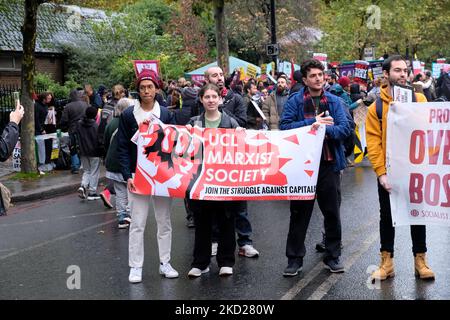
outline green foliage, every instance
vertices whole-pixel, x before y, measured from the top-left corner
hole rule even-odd
[[[178,77],[191,68],[195,57],[184,52],[181,37],[167,34],[163,32],[164,24],[171,18],[171,14],[174,9],[174,5],[168,5],[162,0],[141,0],[127,7],[123,12],[110,15],[108,21],[97,23],[92,25],[97,37],[98,44],[95,49],[67,46],[65,50],[67,57],[67,64],[69,72],[69,76],[79,83],[90,83],[96,88],[100,83],[109,87],[118,83],[132,87],[135,78],[132,60],[159,60],[163,78],[174,78]]]
[[[317,13],[320,28],[325,34],[316,49],[328,53],[330,60],[352,60],[360,58],[365,47],[375,44],[377,57],[386,53],[399,53],[404,55],[409,52],[410,58],[417,54],[418,60],[429,61],[439,56],[450,56],[450,43],[447,39],[450,32],[450,21],[448,17],[450,3],[446,0],[399,0],[394,3],[386,0],[373,1],[369,0],[348,1],[340,0],[328,1],[322,0]],[[374,3],[380,8],[381,25],[379,29],[369,29],[367,23],[371,15],[367,13],[367,8]]]
[[[65,99],[69,97],[70,91],[80,86],[77,82],[72,79],[67,80],[63,86],[53,80],[49,74],[41,73],[36,73],[34,77],[34,83],[35,87],[43,88],[47,91],[52,92],[56,99]]]
[[[33,181],[37,180],[41,178],[41,175],[38,173],[33,172],[31,173],[25,173],[19,172],[21,173],[17,173],[10,177],[9,179],[13,180],[26,181]]]
[[[124,9],[124,13],[133,15],[134,12],[139,12],[149,20],[155,23],[155,31],[157,35],[163,35],[165,26],[167,25],[176,9],[174,4],[167,4],[162,1],[158,0],[142,0],[137,2],[132,5],[128,6]]]

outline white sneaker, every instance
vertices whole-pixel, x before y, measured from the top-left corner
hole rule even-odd
[[[233,270],[232,267],[221,267],[219,272],[219,276],[228,276],[233,274]]]
[[[218,243],[217,242],[213,242],[212,244],[211,251],[211,256],[216,256],[217,254],[218,247]]]
[[[259,252],[251,245],[247,244],[239,248],[239,252],[237,253],[241,256],[250,257],[255,257],[259,256]]]
[[[202,270],[198,268],[193,268],[189,271],[188,276],[189,277],[200,277],[201,275],[210,271],[208,266],[203,270]]]
[[[134,283],[138,283],[142,281],[142,268],[137,268],[131,267],[130,270],[129,278],[129,282]]]
[[[82,199],[86,199],[87,198],[86,193],[86,189],[82,186],[81,185],[78,189],[78,193],[80,198]]]
[[[167,278],[176,278],[180,275],[179,274],[169,263],[162,264],[161,262],[159,269],[159,273]]]

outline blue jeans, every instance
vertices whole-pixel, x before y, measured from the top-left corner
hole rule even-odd
[[[77,153],[77,140],[75,136],[75,134],[71,133],[69,135],[70,140],[70,144],[71,164],[71,169],[72,171],[80,169],[81,163],[80,159]]]
[[[248,218],[247,205],[247,201],[236,201],[235,204],[238,207],[236,212],[235,219],[235,230],[238,236],[237,242],[239,247],[241,247],[248,244],[252,246],[252,241],[250,237],[252,234],[252,228],[250,222]],[[219,230],[216,219],[213,215],[212,230],[212,242],[218,242],[219,236]]]
[[[75,155],[71,155],[71,169],[72,171],[81,169],[80,168],[81,164],[78,154],[73,154]]]
[[[247,244],[252,245],[252,241],[250,237],[252,234],[252,228],[250,222],[248,218],[247,201],[242,201],[239,205],[239,211],[235,218],[235,226],[238,237],[237,241],[239,248]]]

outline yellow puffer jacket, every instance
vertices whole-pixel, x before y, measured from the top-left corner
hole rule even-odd
[[[393,101],[387,85],[381,86],[380,95],[382,102],[382,131],[381,129],[379,120],[376,111],[376,102],[369,106],[366,122],[366,137],[368,153],[368,157],[377,176],[377,177],[386,174],[386,139],[387,117],[390,102]],[[420,93],[415,93],[417,102],[427,102],[426,97]]]

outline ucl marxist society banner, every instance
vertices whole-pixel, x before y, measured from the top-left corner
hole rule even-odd
[[[441,225],[450,226],[450,103],[444,102],[442,103],[395,103],[391,104],[388,115],[387,132],[387,143],[386,156],[388,180],[392,186],[390,198],[393,226],[406,225]]]
[[[310,126],[286,131],[261,131],[238,129],[218,129],[169,125],[153,122],[149,124],[142,124],[134,140],[138,147],[138,158],[135,179],[137,193],[142,194],[208,200],[314,200],[321,153],[325,131],[324,127],[312,132]]]

